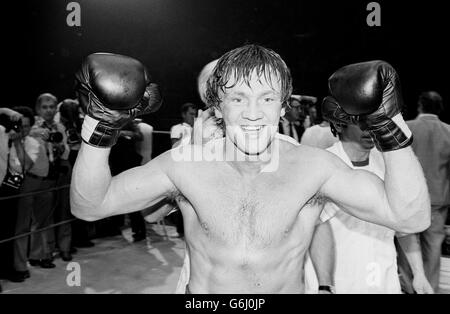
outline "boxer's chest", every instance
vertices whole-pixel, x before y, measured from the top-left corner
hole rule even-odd
[[[181,191],[183,196],[179,199],[185,215],[190,215],[194,224],[198,224],[201,233],[215,241],[232,245],[251,246],[257,248],[274,246],[291,235],[293,230],[298,229],[298,225],[302,223],[299,215],[304,204],[315,192],[314,185],[291,172],[282,172],[258,176],[251,180],[245,179],[238,175],[218,169],[214,174],[210,173],[197,172],[197,179],[186,187],[185,191]]]

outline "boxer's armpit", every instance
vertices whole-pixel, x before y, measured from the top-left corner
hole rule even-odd
[[[328,198],[321,193],[318,192],[309,199],[305,204],[305,205],[314,206],[324,206],[327,202],[331,201]]]
[[[183,198],[183,196],[179,190],[178,189],[174,189],[174,190],[169,192],[167,195],[167,199],[168,201],[175,202],[181,198]]]

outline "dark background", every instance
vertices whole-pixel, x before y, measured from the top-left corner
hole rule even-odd
[[[66,23],[68,0],[37,0],[22,2],[2,11],[3,72],[3,97],[0,106],[26,105],[34,107],[35,98],[42,92],[51,92],[61,99],[73,97],[73,75],[79,66],[83,57],[94,52],[110,52],[129,55],[142,61],[162,88],[165,100],[163,107],[158,113],[144,118],[158,130],[169,130],[171,125],[179,122],[179,106],[185,102],[201,103],[197,94],[196,79],[198,73],[205,64],[231,49],[246,43],[257,43],[273,49],[282,56],[292,71],[295,93],[324,97],[327,92],[327,77],[344,64],[382,58],[392,64],[400,75],[405,102],[405,119],[413,119],[416,114],[416,103],[419,93],[426,90],[437,90],[443,97],[446,106],[448,98],[446,71],[448,56],[446,25],[449,21],[442,1],[408,2],[378,1],[381,7],[381,27],[369,27],[366,22],[368,1],[297,1],[293,3],[278,1],[151,0],[78,0],[81,7],[81,27],[69,27]],[[450,114],[448,107],[441,118],[448,123]],[[170,142],[167,135],[160,135],[163,143]]]

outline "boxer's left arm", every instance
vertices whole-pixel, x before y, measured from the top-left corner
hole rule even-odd
[[[409,233],[419,232],[427,228],[430,224],[430,204],[427,186],[422,169],[410,146],[412,142],[412,134],[402,117],[401,110],[403,103],[398,76],[392,66],[382,61],[371,61],[346,66],[338,70],[330,77],[329,82],[330,97],[326,97],[322,105],[322,111],[329,121],[333,123],[356,124],[363,130],[368,131],[378,150],[382,152],[385,165],[385,176],[383,181],[373,174],[359,170],[351,170],[340,161],[329,158],[334,167],[329,169],[327,178],[323,188],[323,192],[351,214],[364,220],[384,225],[400,232]]]
[[[364,170],[352,169],[336,156],[330,153],[326,156],[327,162],[323,162],[321,166],[325,179],[319,191],[322,195],[335,203],[343,210],[349,214],[365,221],[385,226],[399,232],[408,233],[414,233],[424,231],[430,224],[430,206],[426,184],[421,168],[415,156],[409,147],[396,151],[383,153],[386,165],[386,175],[384,181],[374,174]]]
[[[334,286],[335,255],[335,247],[334,238],[329,221],[319,222],[316,227],[309,250],[311,260],[317,276],[318,282],[320,286]]]

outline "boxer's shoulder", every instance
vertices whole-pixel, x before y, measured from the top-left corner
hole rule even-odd
[[[324,180],[336,170],[346,166],[345,163],[332,153],[326,150],[306,145],[299,145],[293,147],[282,155],[284,159],[289,165],[290,171],[297,170],[302,178],[308,177],[312,176],[318,180]]]
[[[331,153],[323,149],[302,144],[298,144],[300,145],[291,146],[287,152],[291,157],[303,162],[305,161],[309,161],[326,162],[330,155],[332,155]]]

